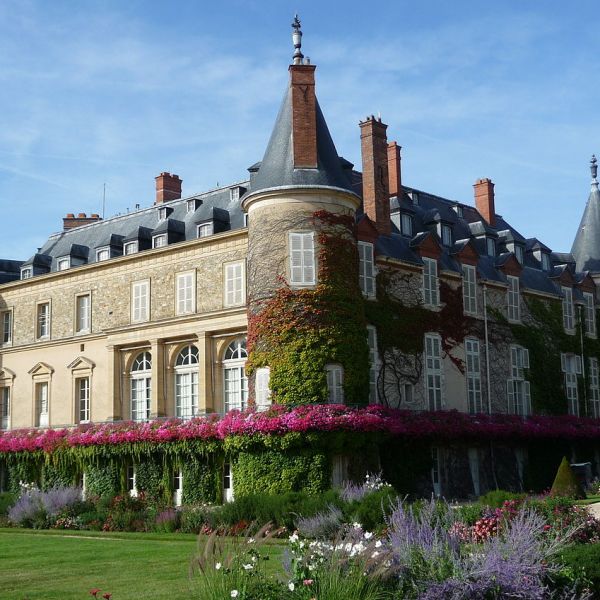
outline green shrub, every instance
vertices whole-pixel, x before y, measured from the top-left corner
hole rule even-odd
[[[505,501],[516,500],[523,500],[527,495],[523,493],[515,493],[504,490],[496,489],[487,493],[479,498],[479,503],[490,508],[501,508]]]
[[[577,499],[582,499],[586,497],[585,493],[578,479],[571,468],[569,463],[564,456],[559,467],[553,484],[551,490],[551,495],[556,496],[569,497]]]
[[[471,526],[483,516],[483,513],[486,507],[492,505],[478,502],[456,507],[453,514],[456,520]]]
[[[17,496],[10,492],[0,493],[0,516],[6,516],[10,507],[16,502]]]
[[[351,521],[360,523],[363,529],[369,531],[375,531],[385,527],[385,517],[390,514],[392,505],[399,496],[391,486],[387,486],[383,488],[368,494],[359,501],[355,501],[349,504],[345,509],[345,513],[349,515]]]
[[[187,533],[199,533],[205,525],[213,529],[217,527],[217,521],[215,511],[218,507],[192,505],[182,507],[180,514],[180,531]]]
[[[92,510],[87,512],[81,513],[79,515],[79,519],[81,523],[82,528],[87,530],[98,531],[102,530],[102,528],[108,516],[108,511],[100,511]]]
[[[600,597],[600,544],[585,544],[583,545],[575,545],[566,549],[561,553],[560,560],[565,566],[570,567],[579,575],[583,575],[589,582],[595,598]]]

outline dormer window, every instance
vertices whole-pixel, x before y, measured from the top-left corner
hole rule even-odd
[[[104,261],[110,259],[111,255],[110,248],[106,247],[108,248],[103,248],[97,249],[96,254],[96,261],[99,262]]]
[[[197,237],[200,238],[207,237],[213,234],[214,230],[213,223],[204,223],[197,226]]]
[[[487,255],[491,257],[495,257],[496,255],[496,249],[495,242],[493,238],[487,237],[486,240],[486,251]]]
[[[456,213],[458,217],[463,218],[463,207],[457,204],[458,205],[454,205],[453,208]]]
[[[440,223],[440,237],[443,245],[447,247],[452,246],[452,230],[449,224]]]
[[[410,191],[412,192],[408,192],[408,194],[411,199],[413,205],[418,206],[419,204],[419,196],[418,192],[414,191]]]
[[[514,253],[517,260],[521,265],[524,263],[524,251],[522,246],[520,245],[515,244],[514,247]]]
[[[240,197],[240,188],[238,186],[230,188],[230,200],[233,201],[238,201]]]
[[[248,213],[244,213],[243,218],[244,227],[247,227],[248,225],[249,216]]]
[[[70,264],[70,257],[62,257],[58,259],[57,260],[57,271],[63,271],[69,269],[71,265]]]
[[[129,255],[137,253],[139,250],[139,242],[137,241],[132,241],[134,242],[129,242],[124,244],[124,253],[125,255]]]
[[[191,200],[187,200],[186,207],[186,211],[187,213],[191,213],[195,211],[196,209],[196,200],[194,199],[189,199]]]
[[[412,237],[413,233],[412,218],[409,214],[405,213],[400,213],[400,226],[401,234],[405,236]]]
[[[25,268],[21,269],[21,279],[23,280],[28,279],[32,277],[32,268],[30,267]]]
[[[542,251],[541,256],[541,264],[542,270],[547,271],[551,271],[551,266],[550,255]]]
[[[167,218],[172,210],[173,209],[171,209],[167,207],[160,207],[158,210],[158,217],[160,221],[167,219]]]
[[[167,235],[165,234],[160,234],[162,235],[157,235],[152,238],[153,248],[158,248],[167,246]]]

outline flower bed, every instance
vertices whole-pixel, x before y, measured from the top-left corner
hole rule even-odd
[[[81,425],[73,428],[41,430],[37,429],[22,429],[5,432],[0,435],[0,453],[29,452],[43,451],[49,453],[61,447],[80,447],[140,443],[160,443],[184,440],[223,440],[231,436],[284,435],[289,433],[332,432],[342,431],[368,433],[380,433],[408,438],[446,440],[560,439],[567,440],[600,440],[600,420],[567,416],[535,416],[524,418],[515,415],[495,414],[471,415],[455,411],[420,412],[390,409],[375,405],[362,408],[353,408],[341,405],[309,405],[290,408],[278,405],[265,412],[232,412],[222,417],[214,415],[184,421],[173,419],[142,423],[126,422]]]

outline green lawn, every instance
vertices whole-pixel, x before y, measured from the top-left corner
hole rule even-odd
[[[196,536],[183,534],[150,534],[48,531],[40,532],[30,530],[0,529],[0,600],[81,600],[90,599],[89,590],[96,587],[113,594],[112,600],[173,600],[199,598],[193,592],[193,580],[189,576],[190,563],[198,548]],[[271,570],[276,570],[283,550],[282,545],[275,543],[264,547],[272,560],[267,563]]]

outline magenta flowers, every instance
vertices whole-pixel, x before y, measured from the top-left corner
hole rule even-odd
[[[160,443],[188,440],[222,440],[230,436],[282,435],[297,432],[370,432],[410,438],[445,440],[467,439],[526,440],[555,438],[575,440],[600,439],[600,420],[567,416],[534,416],[525,418],[514,415],[500,414],[489,415],[485,414],[471,415],[455,411],[420,412],[390,409],[377,405],[372,405],[362,408],[353,408],[342,405],[305,405],[292,408],[276,405],[266,412],[233,411],[223,417],[212,415],[184,421],[177,419],[160,420],[143,423],[125,422],[80,425],[72,428],[42,430],[34,429],[22,429],[5,432],[0,435],[0,452],[51,451],[63,447],[114,445],[139,442]]]

